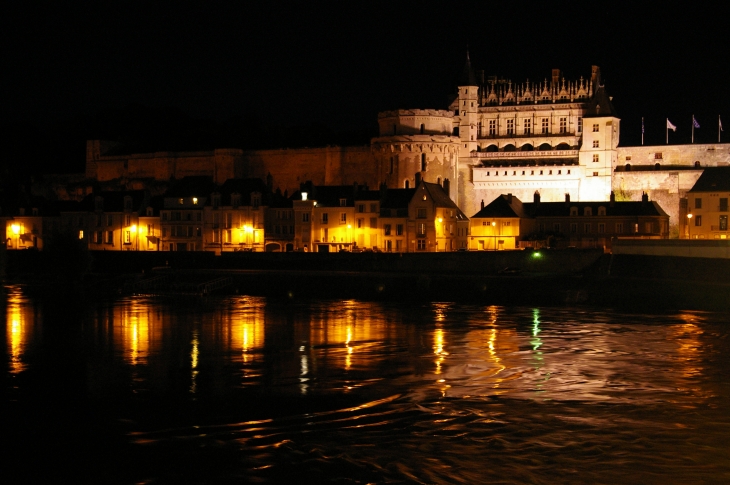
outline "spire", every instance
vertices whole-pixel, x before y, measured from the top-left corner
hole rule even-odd
[[[475,74],[471,66],[468,47],[467,48],[466,62],[460,81],[460,86],[478,86]]]

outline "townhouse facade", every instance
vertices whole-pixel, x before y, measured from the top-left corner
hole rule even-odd
[[[707,167],[692,188],[688,191],[687,198],[682,201],[683,217],[682,237],[689,239],[728,239],[730,235],[728,220],[730,213],[728,201],[730,200],[730,167]]]

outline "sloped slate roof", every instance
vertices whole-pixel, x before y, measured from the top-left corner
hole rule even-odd
[[[516,197],[512,196],[512,203],[510,204],[508,195],[502,194],[471,217],[475,218],[514,217],[524,218],[529,217],[525,212],[523,203]]]
[[[730,191],[730,167],[709,167],[704,169],[704,170],[695,184],[689,192],[695,192]]]

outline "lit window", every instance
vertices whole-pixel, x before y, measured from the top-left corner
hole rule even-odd
[[[593,124],[592,129],[593,132],[598,132],[599,130],[599,124]]]
[[[541,123],[541,130],[542,134],[546,134],[548,133],[549,123],[549,119],[547,118],[542,118]]]
[[[598,140],[594,140],[593,143],[593,148],[599,148],[599,142]]]
[[[527,118],[526,117],[523,121],[523,130],[525,135],[529,135],[531,132],[531,119]]]
[[[567,118],[563,117],[559,118],[559,129],[561,134],[566,133],[567,131]]]
[[[599,162],[599,154],[594,154],[592,158],[594,163],[595,163]]]
[[[507,135],[513,135],[514,133],[514,120],[510,119],[508,119],[507,122]]]

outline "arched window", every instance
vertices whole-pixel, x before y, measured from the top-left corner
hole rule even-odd
[[[584,210],[584,216],[591,216],[592,214],[592,208],[590,207],[585,207]]]
[[[498,150],[498,149],[497,145],[491,144],[493,145],[489,145],[486,149],[487,152],[497,152]]]
[[[547,143],[544,143],[539,146],[539,150],[542,151],[547,151],[552,150],[552,146],[551,145]]]
[[[511,144],[508,144],[503,147],[503,151],[506,152],[514,152],[516,149],[515,145]]]
[[[570,210],[570,215],[573,216],[577,216],[578,214],[578,208],[576,207],[571,207]]]
[[[625,170],[627,171],[631,171],[631,164],[628,164],[628,162],[625,166]]]
[[[520,149],[522,151],[533,151],[534,149],[533,145],[528,143],[523,145],[522,145]]]
[[[409,180],[405,180],[404,186],[407,190],[409,187]]]
[[[656,163],[655,166],[655,170],[659,170],[661,168],[661,164],[660,163]]]
[[[598,216],[605,216],[606,214],[606,208],[603,206],[599,206],[598,209]]]
[[[560,144],[556,146],[556,150],[569,150],[571,146],[566,143],[560,143]]]
[[[425,125],[423,124],[421,124],[420,127],[420,134],[424,134],[425,129]]]
[[[695,161],[694,163],[694,167],[700,168],[698,167],[700,167],[700,163],[699,161]]]

